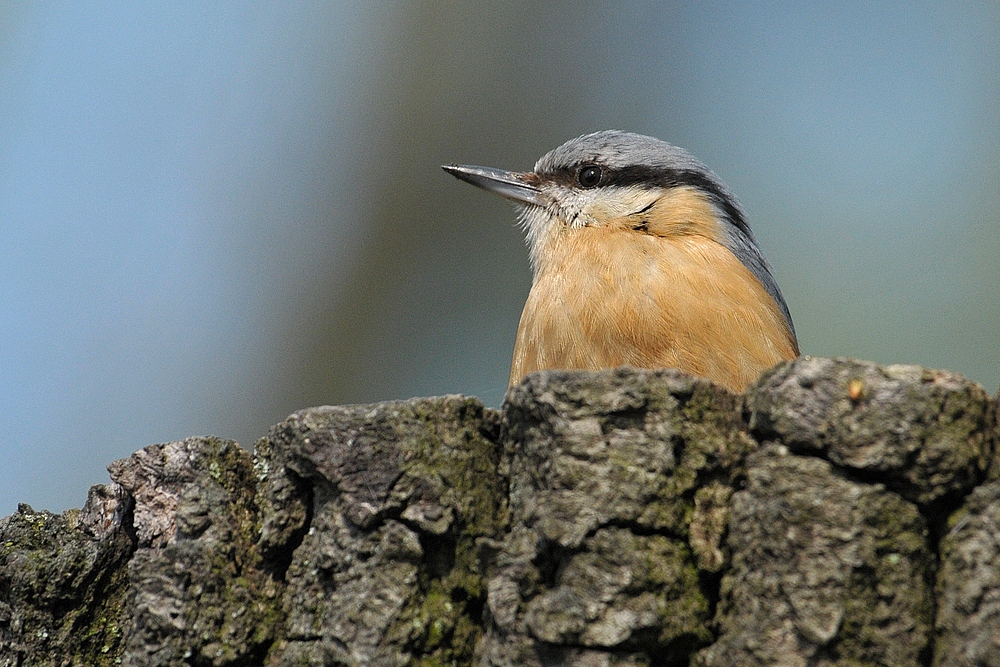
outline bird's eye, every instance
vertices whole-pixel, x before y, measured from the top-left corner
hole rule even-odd
[[[581,168],[578,172],[577,179],[580,186],[586,188],[592,188],[597,186],[601,181],[603,174],[601,167],[594,165],[590,165]]]

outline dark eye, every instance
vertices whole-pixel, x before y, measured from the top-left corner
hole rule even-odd
[[[578,173],[577,178],[579,185],[585,188],[592,188],[598,185],[601,181],[603,174],[601,167],[594,165],[590,165],[581,168]]]

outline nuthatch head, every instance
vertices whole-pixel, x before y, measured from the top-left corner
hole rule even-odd
[[[514,348],[510,384],[518,383],[527,373],[543,369],[600,369],[626,364],[644,368],[673,367],[711,379],[733,391],[742,391],[766,369],[799,353],[789,309],[735,197],[713,173],[684,150],[655,138],[609,129],[578,137],[542,156],[531,172],[521,173],[479,166],[449,165],[442,167],[458,178],[512,200],[523,207],[520,221],[526,232],[534,279],[521,318]]]

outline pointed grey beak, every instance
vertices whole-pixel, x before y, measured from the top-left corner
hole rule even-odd
[[[547,202],[538,188],[526,181],[529,174],[508,171],[489,167],[450,164],[441,166],[444,170],[461,180],[519,203],[540,206],[545,206]]]

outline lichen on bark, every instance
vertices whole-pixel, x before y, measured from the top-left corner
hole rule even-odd
[[[112,482],[92,488],[85,507],[58,515],[23,507],[0,522],[0,665],[180,665],[228,667],[295,665],[645,666],[858,665],[1000,665],[1000,482],[996,399],[958,375],[911,366],[883,366],[852,360],[803,357],[770,370],[744,397],[674,371],[543,372],[513,388],[500,412],[461,395],[301,410],[277,425],[248,452],[230,441],[210,437],[153,445],[109,466]]]

